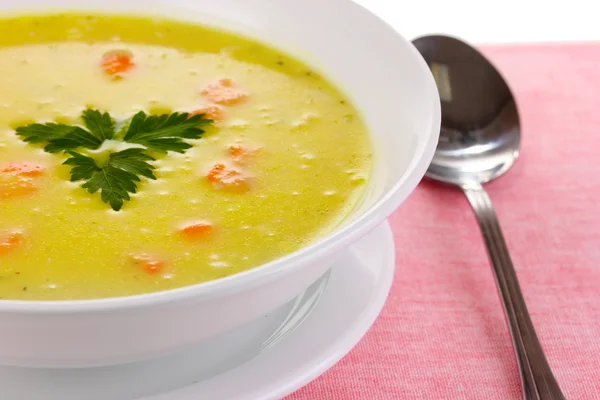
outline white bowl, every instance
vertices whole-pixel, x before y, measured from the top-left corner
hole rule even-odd
[[[54,0],[50,6],[46,0],[5,0],[0,3],[0,13],[78,10],[157,15],[212,25],[245,34],[271,44],[305,61],[341,88],[361,112],[374,141],[376,158],[374,171],[367,195],[356,212],[332,234],[299,251],[254,269],[219,280],[168,291],[129,297],[82,301],[45,302],[39,301],[0,301],[0,364],[33,367],[87,367],[131,362],[155,357],[224,333],[274,311],[297,296],[324,274],[343,250],[383,222],[410,194],[424,175],[436,147],[440,125],[440,106],[436,86],[427,66],[412,44],[375,16],[349,0],[148,0],[144,1],[128,0]]]

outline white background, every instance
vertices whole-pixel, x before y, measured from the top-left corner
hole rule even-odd
[[[354,0],[385,20],[409,40],[421,35],[431,33],[446,33],[476,43],[563,41],[579,41],[600,40],[600,1],[594,0],[428,0]]]

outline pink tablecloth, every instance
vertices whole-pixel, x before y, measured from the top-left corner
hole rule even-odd
[[[568,399],[600,400],[600,45],[529,45],[488,47],[483,50],[502,71],[513,89],[521,112],[523,140],[522,157],[508,174],[487,187],[500,219],[535,326],[550,363]],[[352,352],[318,380],[291,396],[288,400],[344,400],[451,399],[502,400],[521,399],[519,378],[509,336],[487,258],[476,222],[467,202],[459,191],[424,182],[391,219],[397,248],[397,271],[391,294],[381,315],[367,335]]]

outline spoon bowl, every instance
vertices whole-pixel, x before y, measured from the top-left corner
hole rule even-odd
[[[511,335],[522,382],[524,400],[565,400],[553,374],[538,339],[527,309],[510,255],[491,201],[482,185],[500,176],[509,170],[519,156],[521,132],[517,107],[510,89],[501,75],[485,57],[472,47],[456,38],[436,35],[418,38],[412,41],[427,63],[437,84],[441,102],[442,120],[439,140],[434,157],[426,174],[428,178],[460,187],[468,199],[476,215],[493,269]]]
[[[442,109],[442,124],[440,138],[436,152],[426,176],[432,179],[461,186],[473,182],[486,183],[500,176],[510,169],[518,157],[520,145],[520,123],[516,104],[510,89],[501,75],[488,60],[475,49],[456,38],[435,35],[417,38],[413,42],[428,64],[438,86]]]

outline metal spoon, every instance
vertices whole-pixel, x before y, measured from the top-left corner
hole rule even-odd
[[[522,381],[524,399],[551,400],[565,399],[553,375],[534,330],[496,214],[489,197],[481,185],[503,175],[514,163],[519,155],[520,141],[520,128],[518,112],[512,93],[503,78],[489,61],[472,47],[457,39],[445,36],[426,36],[415,39],[413,43],[427,62],[436,81],[442,104],[442,127],[439,141],[434,158],[426,174],[427,178],[458,186],[463,190],[475,213],[484,238],[495,275],[498,288],[511,334]]]

